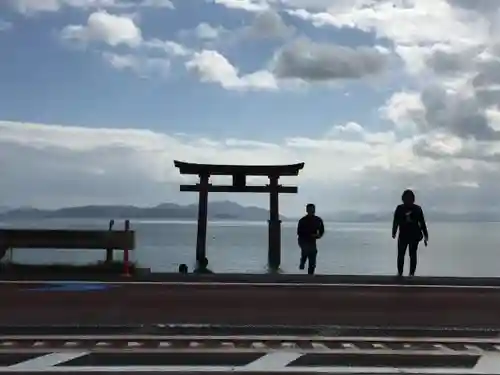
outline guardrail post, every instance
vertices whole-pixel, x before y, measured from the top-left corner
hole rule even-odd
[[[129,249],[127,248],[125,249],[124,250],[124,261],[123,259],[124,265],[124,275],[125,277],[129,277],[131,276],[130,272],[129,257]],[[127,220],[125,222],[125,232],[128,232],[130,228],[130,222],[131,221]]]

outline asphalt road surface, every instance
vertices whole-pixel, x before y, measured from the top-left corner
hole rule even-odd
[[[320,325],[450,327],[478,327],[500,328],[500,287],[433,286],[367,285],[351,285],[271,284],[232,284],[134,283],[0,283],[0,293],[5,302],[0,310],[0,321],[5,325],[122,325],[164,323],[195,323],[231,325]]]

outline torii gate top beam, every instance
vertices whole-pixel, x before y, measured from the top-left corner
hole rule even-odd
[[[228,175],[265,176],[298,176],[299,172],[303,169],[305,163],[301,163],[286,165],[229,165],[203,164],[191,163],[174,160],[175,167],[179,169],[180,174],[197,175],[207,174],[210,175]]]

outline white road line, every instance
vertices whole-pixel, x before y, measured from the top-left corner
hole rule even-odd
[[[474,368],[475,371],[484,372],[493,372],[500,373],[500,357],[497,355],[493,355],[488,353],[483,355],[479,358],[479,359],[475,367]]]
[[[54,352],[25,361],[8,367],[10,369],[25,371],[37,371],[41,369],[45,369],[46,371],[53,366],[87,355],[90,352]]]
[[[313,335],[309,336],[251,335],[240,336],[226,335],[222,336],[200,335],[187,335],[183,336],[179,335],[28,335],[10,335],[6,336],[0,336],[0,346],[5,342],[20,342],[37,340],[41,342],[45,341],[49,342],[53,340],[61,341],[79,341],[94,340],[127,342],[130,341],[170,341],[174,342],[195,341],[292,341],[299,342],[303,341],[330,342],[343,342],[355,344],[357,342],[396,343],[410,343],[414,342],[431,343],[456,343],[479,344],[483,343],[492,344],[500,344],[500,338],[446,337],[385,337],[369,336],[365,337],[359,336],[319,336]]]
[[[404,288],[455,289],[487,289],[500,290],[500,285],[454,285],[446,284],[442,285],[430,284],[402,284],[352,283],[329,283],[273,282],[225,282],[221,281],[193,282],[165,281],[95,281],[67,280],[63,281],[59,280],[54,281],[44,280],[1,280],[0,285],[4,284],[8,285],[13,284],[25,285],[38,284],[68,284],[66,283],[90,285],[94,284],[117,285],[125,286],[128,285],[162,285],[167,286],[171,285],[182,286],[228,286],[271,287],[323,287],[327,288],[350,287],[360,287]]]
[[[244,366],[93,366],[83,367],[57,366],[49,369],[45,368],[30,369],[29,372],[59,372],[63,373],[90,372],[131,372],[135,373],[142,372],[190,372],[194,373],[209,372],[219,372],[246,373],[250,372],[259,373],[320,373],[343,374],[374,374],[395,375],[444,374],[498,375],[498,370],[484,371],[476,371],[471,369],[441,368],[405,368],[383,367],[310,367],[289,366],[270,370],[265,368],[261,369],[251,368]],[[19,372],[26,372],[26,369],[19,369],[4,367],[0,367],[0,373]]]
[[[266,370],[271,371],[274,369],[281,369],[302,356],[302,353],[296,352],[279,351],[269,353],[261,357],[247,365],[244,366],[246,370]]]

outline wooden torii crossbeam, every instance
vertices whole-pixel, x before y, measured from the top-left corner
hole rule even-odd
[[[182,175],[198,175],[200,179],[198,184],[180,186],[180,191],[199,192],[198,223],[196,254],[196,259],[200,260],[206,256],[207,213],[208,207],[208,192],[255,193],[270,193],[270,214],[268,224],[268,264],[271,269],[277,270],[281,262],[281,221],[279,215],[279,193],[297,193],[299,189],[295,186],[283,186],[278,183],[281,176],[297,176],[304,167],[304,163],[285,165],[221,165],[188,163],[175,160],[174,164]],[[268,185],[255,186],[247,185],[246,176],[266,176],[270,179]],[[233,180],[232,185],[212,185],[209,177],[214,175],[232,176]]]

